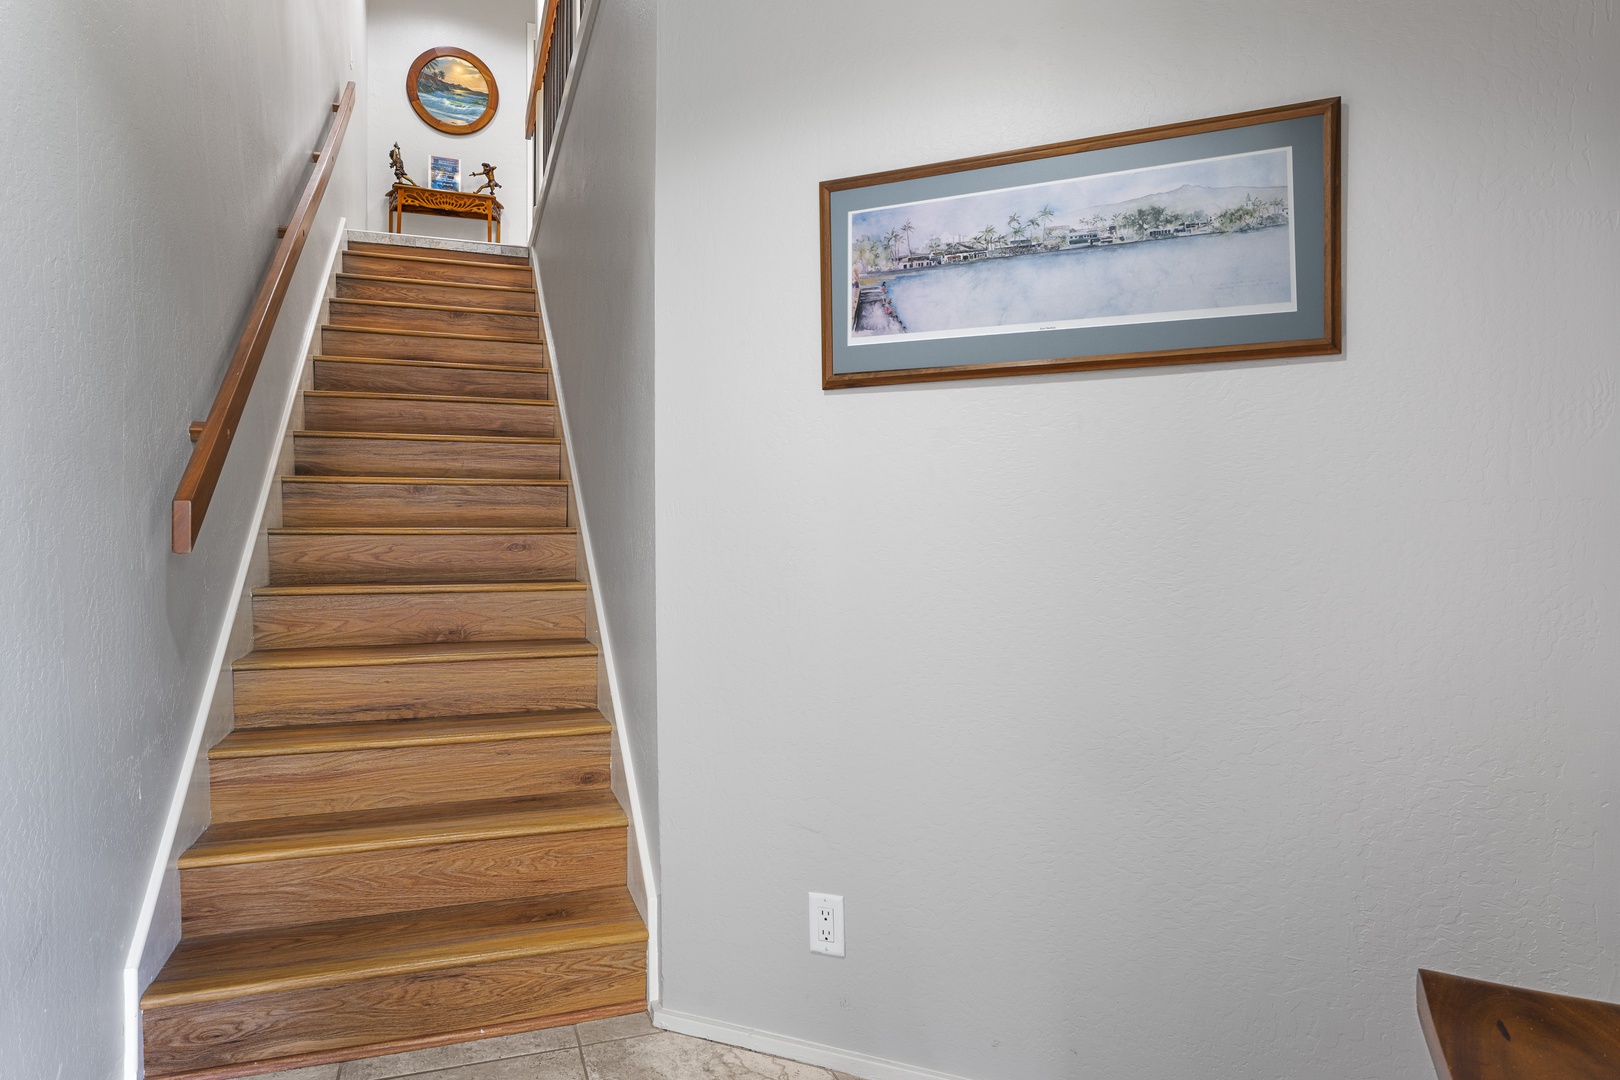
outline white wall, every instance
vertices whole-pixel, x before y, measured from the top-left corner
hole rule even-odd
[[[191,448],[185,426],[206,414],[257,286],[345,81],[364,83],[363,11],[358,1],[208,6],[166,1],[139,6],[81,0],[67,3],[0,6],[0,37],[61,92],[28,94],[26,107],[0,111],[0,137],[38,163],[25,195],[0,200],[0,230],[8,256],[0,265],[0,537],[7,572],[0,574],[0,807],[0,1074],[33,1078],[103,1078],[118,1073],[123,1032],[120,977],[237,569],[280,410],[274,394],[253,397],[193,555],[170,555],[170,500]],[[323,258],[338,216],[363,211],[364,116],[357,113],[306,258]],[[296,358],[297,326],[272,340],[260,381],[285,381]]]
[[[591,537],[593,579],[602,596],[603,623],[622,696],[613,703],[630,747],[653,866],[657,867],[657,663],[655,638],[653,400],[653,112],[656,0],[597,0],[602,5],[590,32],[589,63],[584,65],[536,232],[535,249],[548,321],[550,349],[566,411],[578,496]]]
[[[397,141],[409,176],[427,187],[430,156],[450,156],[462,161],[462,190],[472,191],[484,181],[470,177],[485,161],[494,164],[502,188],[496,193],[504,208],[502,241],[521,245],[529,235],[530,212],[527,190],[529,144],[525,136],[526,98],[532,70],[528,55],[527,27],[534,19],[534,0],[366,0],[371,122],[366,152],[367,229],[387,231],[386,196],[394,181],[387,156]],[[468,135],[450,135],[430,127],[413,111],[406,93],[406,75],[415,57],[436,47],[457,47],[470,51],[489,67],[497,83],[499,99],[495,117],[483,129]],[[484,241],[488,232],[484,221],[411,214],[403,221],[406,233]]]
[[[1413,1010],[1418,965],[1619,998],[1615,789],[1620,501],[1616,312],[1620,312],[1620,41],[1613,5],[1586,0],[1402,2],[935,0],[782,4],[719,0],[660,7],[657,61],[656,485],[659,781],[667,1009],[978,1079],[1432,1078]],[[1346,104],[1347,351],[1338,359],[1057,376],[827,393],[819,389],[818,180],[1333,95]],[[813,957],[806,948],[806,890],[847,896],[848,959]]]

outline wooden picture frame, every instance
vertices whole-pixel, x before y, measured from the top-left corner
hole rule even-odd
[[[1222,362],[1338,353],[1342,346],[1340,100],[1333,98],[823,182],[820,186],[822,327],[824,389],[1094,369]]]
[[[498,108],[499,94],[497,83],[489,67],[479,58],[466,50],[450,47],[428,49],[413,60],[406,73],[406,93],[413,109],[422,121],[440,132],[452,135],[466,135],[479,131],[492,121]],[[476,85],[478,78],[484,82],[483,89]]]

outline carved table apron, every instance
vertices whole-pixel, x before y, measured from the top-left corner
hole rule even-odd
[[[404,213],[409,212],[486,220],[486,238],[492,242],[500,242],[502,205],[493,195],[439,190],[396,183],[388,193],[389,232],[402,233]]]

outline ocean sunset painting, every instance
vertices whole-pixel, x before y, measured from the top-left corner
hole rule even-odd
[[[432,60],[422,66],[416,76],[416,94],[423,107],[437,120],[450,126],[470,126],[481,118],[489,106],[489,88],[487,80],[476,66],[457,56],[443,56]]]
[[[849,345],[1297,311],[1292,147],[1283,147],[852,211],[848,216]]]

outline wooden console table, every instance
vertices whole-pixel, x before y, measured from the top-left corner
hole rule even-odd
[[[486,220],[487,240],[500,243],[502,205],[493,195],[440,190],[396,183],[388,193],[389,232],[402,233],[403,216],[406,212]]]

